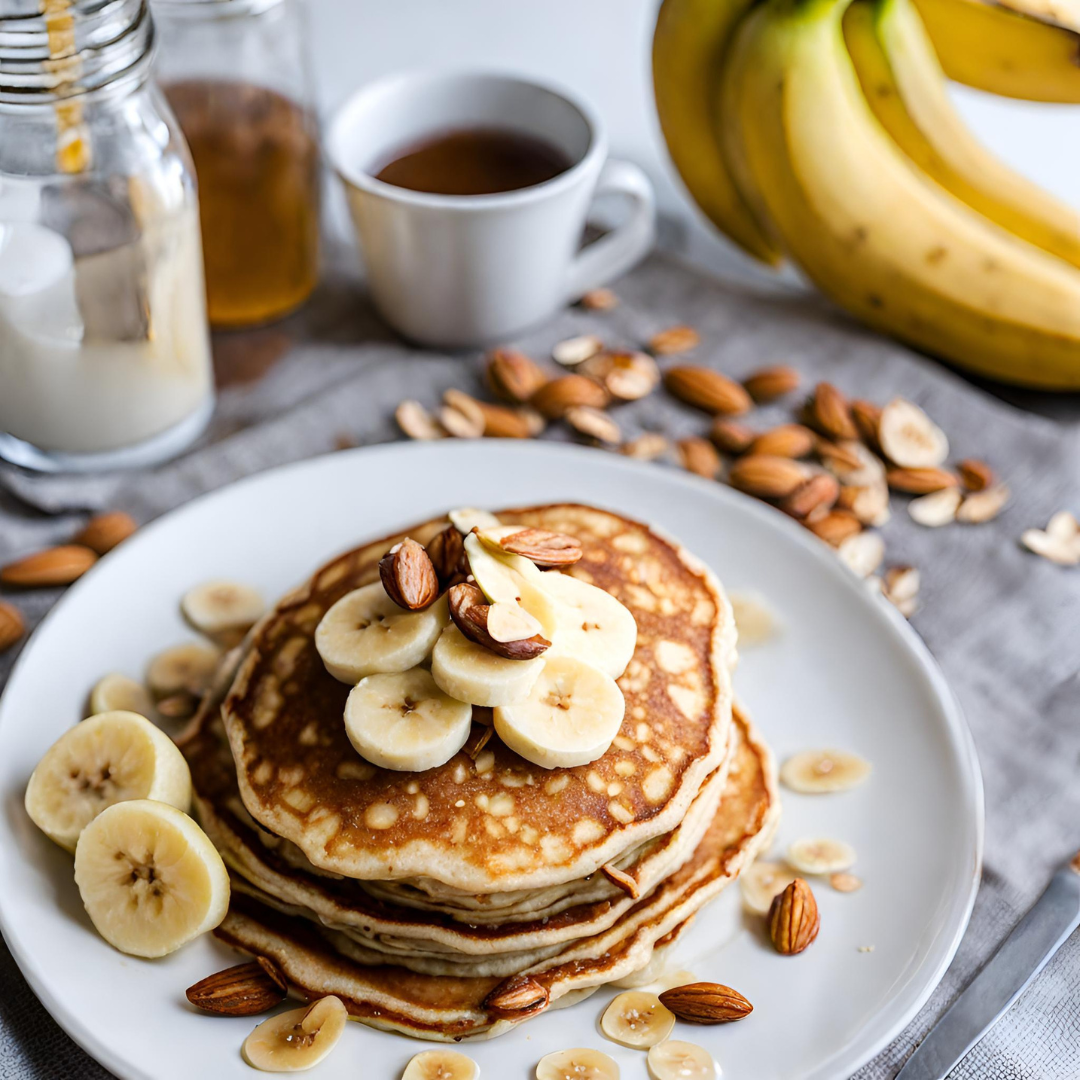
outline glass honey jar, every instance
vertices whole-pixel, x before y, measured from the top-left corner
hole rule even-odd
[[[239,328],[272,321],[300,307],[316,286],[319,269],[319,153],[306,47],[306,28],[302,0],[151,0],[161,43],[155,74],[188,142],[198,179],[209,318],[214,328]]]

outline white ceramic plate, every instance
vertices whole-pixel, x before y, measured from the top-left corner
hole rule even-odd
[[[69,857],[36,831],[22,809],[23,788],[36,762],[53,740],[80,718],[87,691],[101,673],[118,669],[138,678],[152,653],[190,636],[177,611],[184,589],[211,576],[239,579],[277,597],[336,552],[459,505],[492,506],[582,500],[662,526],[712,565],[730,590],[757,589],[769,599],[785,624],[781,637],[743,654],[735,685],[781,760],[804,747],[840,747],[860,752],[875,764],[871,781],[848,794],[810,797],[786,793],[777,850],[800,835],[831,835],[854,843],[865,888],[847,896],[817,885],[822,927],[818,941],[802,957],[784,958],[771,951],[756,919],[742,915],[736,886],[707,908],[677,947],[673,963],[740,989],[756,1007],[747,1021],[718,1028],[679,1027],[679,1035],[710,1047],[729,1080],[804,1080],[847,1076],[895,1036],[925,1001],[951,959],[968,920],[979,873],[982,832],[981,780],[969,733],[943,678],[919,639],[884,601],[873,597],[821,543],[773,510],[713,482],[591,450],[546,444],[443,442],[354,450],[265,473],[196,500],[140,531],[72,588],[36,633],[17,665],[0,705],[0,928],[32,986],[61,1025],[103,1064],[127,1078],[252,1077],[238,1050],[253,1021],[199,1015],[184,999],[185,987],[236,958],[208,936],[163,961],[145,962],[116,953],[96,935],[82,910]],[[607,1043],[596,1024],[609,992],[603,991],[575,1007],[546,1015],[493,1042],[467,1045],[487,1080],[526,1080],[543,1053],[578,1045],[601,1047],[620,1062],[624,1080],[645,1080],[645,1055]],[[421,1044],[352,1024],[338,1047],[315,1074],[323,1079],[395,1080]]]

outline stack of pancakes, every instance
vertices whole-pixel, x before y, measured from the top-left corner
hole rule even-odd
[[[199,818],[233,873],[233,899],[219,937],[278,964],[294,988],[311,998],[334,993],[365,1023],[432,1039],[492,1036],[549,1007],[572,1003],[608,982],[649,977],[658,951],[674,942],[703,904],[722,890],[769,840],[778,811],[771,756],[730,696],[736,637],[730,607],[715,577],[686,552],[637,522],[584,506],[559,505],[500,512],[500,521],[570,534],[580,541],[585,557],[568,572],[610,592],[633,613],[638,628],[637,651],[618,683],[627,702],[621,731],[605,755],[586,766],[547,770],[528,763],[485,732],[489,710],[474,709],[473,737],[448,763],[418,774],[383,770],[361,759],[347,738],[342,717],[350,688],[328,675],[314,645],[315,630],[326,611],[346,593],[378,579],[379,559],[406,535],[424,544],[447,525],[444,518],[343,554],[278,604],[225,664],[182,745],[191,766]]]

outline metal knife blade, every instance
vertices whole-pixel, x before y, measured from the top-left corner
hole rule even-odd
[[[1047,889],[981,971],[931,1030],[897,1076],[895,1080],[942,1080],[1009,1008],[1080,923],[1080,857],[1079,853],[1071,862],[1056,873]]]

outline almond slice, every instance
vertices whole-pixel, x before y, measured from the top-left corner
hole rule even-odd
[[[563,366],[574,367],[584,362],[603,350],[603,343],[597,335],[582,335],[556,343],[552,350],[552,359]]]
[[[864,531],[849,537],[841,542],[837,550],[837,554],[843,563],[859,577],[867,578],[877,570],[884,558],[884,542],[879,533]]]
[[[908,505],[908,513],[915,522],[926,527],[939,527],[952,523],[955,519],[963,497],[958,488],[950,487],[913,499]]]
[[[935,425],[920,407],[902,398],[896,398],[883,408],[878,425],[878,439],[883,453],[894,465],[906,468],[939,467],[948,458],[949,444],[945,435],[939,427]]]
[[[966,496],[956,512],[956,520],[961,523],[974,524],[984,523],[995,519],[1008,503],[1010,496],[1009,488],[1004,485],[997,485],[973,493]]]
[[[564,415],[566,422],[579,433],[609,445],[616,445],[622,441],[621,430],[616,422],[599,408],[582,405],[569,408]]]
[[[395,419],[403,433],[410,438],[422,441],[428,441],[446,437],[446,432],[421,403],[415,400],[409,399],[400,403],[395,411]]]

